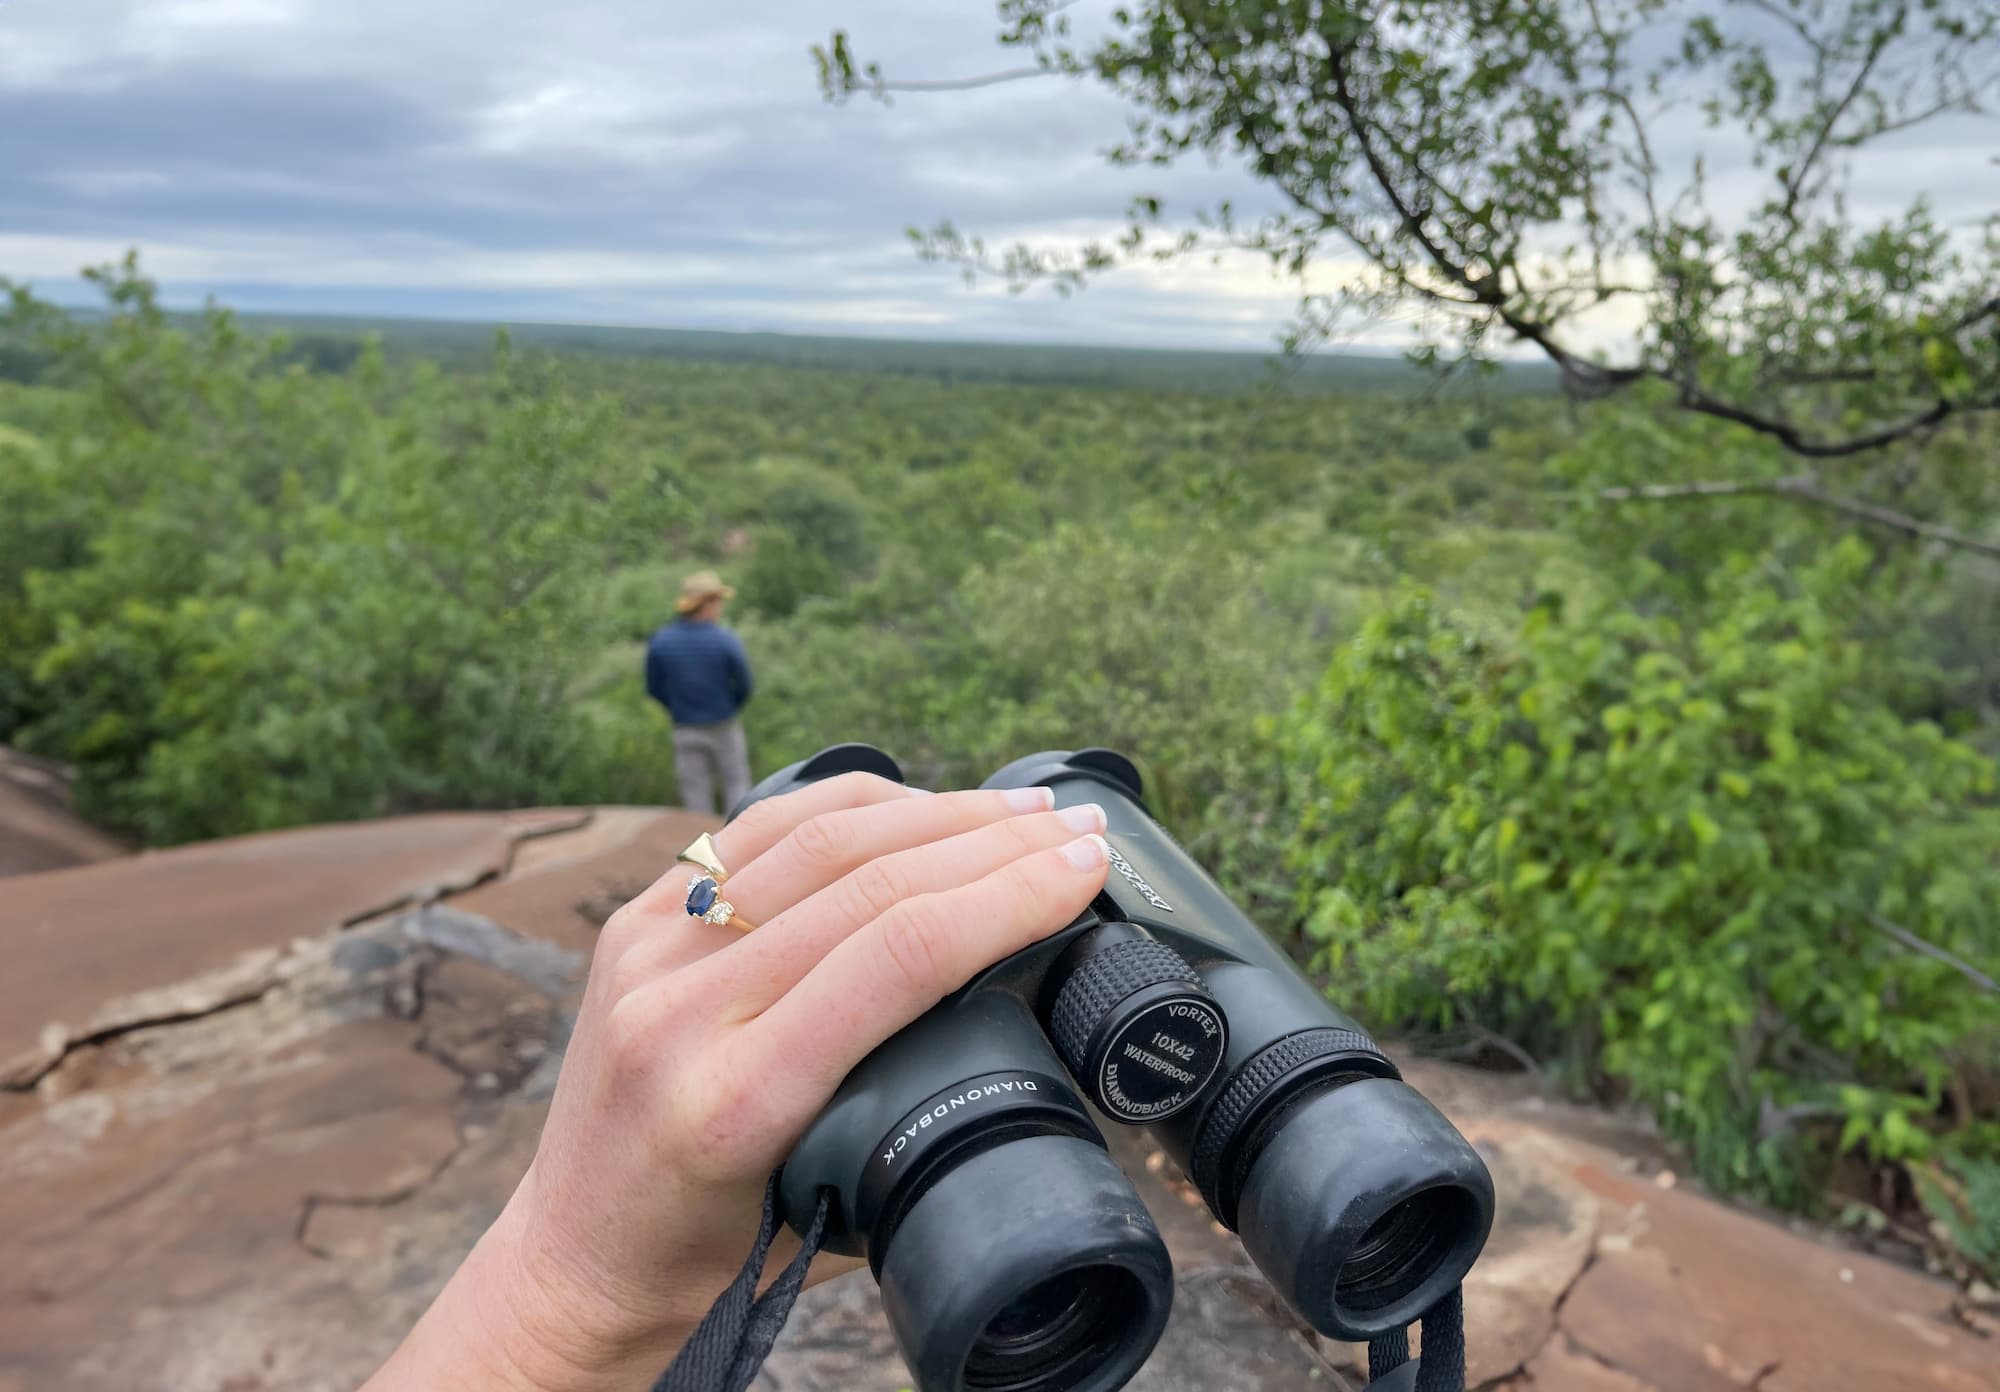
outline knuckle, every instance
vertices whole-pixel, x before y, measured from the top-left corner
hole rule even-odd
[[[844,802],[857,806],[883,801],[902,794],[904,786],[872,773],[862,772],[851,772],[839,775],[832,781],[832,785],[839,787]]]
[[[600,931],[594,955],[596,962],[615,962],[641,936],[639,923],[641,912],[634,902],[628,902],[613,912],[605,921]]]
[[[762,1091],[756,1079],[726,1065],[707,1071],[691,1082],[681,1097],[678,1122],[688,1143],[688,1168],[696,1178],[735,1178],[741,1174],[745,1152],[756,1147],[766,1131],[760,1113]]]
[[[611,962],[607,985],[614,1000],[624,1000],[657,975],[652,953],[642,939],[630,945]]]
[[[881,942],[891,980],[895,985],[914,992],[942,994],[952,986],[951,957],[947,925],[936,907],[936,900],[928,896],[904,902],[883,918]]]
[[[839,813],[823,813],[801,822],[791,833],[790,840],[797,855],[810,864],[824,866],[843,864],[851,852],[855,838],[850,819]]]
[[[1018,853],[1025,854],[1042,849],[1047,845],[1051,834],[1049,820],[1046,816],[1036,817],[1012,817],[998,824],[1011,847]]]
[[[860,865],[849,877],[850,891],[865,921],[880,917],[916,895],[907,869],[892,858],[879,858]]]
[[[1058,896],[1058,887],[1066,882],[1059,877],[1043,873],[1048,862],[1036,863],[1036,858],[1031,857],[1014,861],[1001,872],[1001,888],[1007,904],[1032,911],[1054,907]]]
[[[788,798],[764,798],[744,810],[716,834],[717,840],[741,841],[747,844],[768,844],[780,837],[790,826],[794,814],[786,805]]]
[[[603,1046],[608,1066],[615,1079],[627,1079],[647,1073],[659,1062],[662,1017],[652,1001],[642,996],[625,995],[615,999],[604,1017]]]

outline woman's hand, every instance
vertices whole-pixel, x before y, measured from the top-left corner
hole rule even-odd
[[[689,918],[682,905],[695,870],[678,865],[605,924],[536,1158],[507,1207],[404,1344],[370,1383],[370,1390],[529,1387],[550,1391],[647,1387],[742,1264],[758,1227],[766,1181],[847,1073],[872,1049],[983,968],[1069,922],[1102,887],[1106,865],[1102,811],[1089,805],[1052,813],[1047,789],[923,794],[869,775],[848,774],[755,805],[713,838],[729,877],[723,893],[756,929],[748,934]],[[852,1265],[822,1258],[815,1276]]]

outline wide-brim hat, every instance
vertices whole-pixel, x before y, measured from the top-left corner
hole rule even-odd
[[[693,612],[712,599],[727,599],[733,597],[735,590],[724,582],[714,570],[702,570],[689,575],[683,581],[680,594],[675,603],[676,612],[682,614]]]

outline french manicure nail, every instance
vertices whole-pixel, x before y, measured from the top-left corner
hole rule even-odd
[[[1084,871],[1102,868],[1107,864],[1107,844],[1102,836],[1093,834],[1075,839],[1062,848],[1063,857],[1077,870]]]
[[[905,785],[904,790],[905,794],[909,796],[929,796],[933,795],[932,790],[925,788],[915,786]]]
[[[1010,789],[1004,792],[1003,797],[1008,806],[1019,813],[1046,811],[1052,807],[1054,802],[1054,790],[1044,786]]]
[[[1090,803],[1065,808],[1056,813],[1059,822],[1068,829],[1078,832],[1098,832],[1104,830],[1106,823],[1106,815],[1101,805]]]

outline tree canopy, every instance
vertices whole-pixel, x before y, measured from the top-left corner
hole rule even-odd
[[[1298,280],[1301,300],[1285,345],[1306,348],[1362,318],[1416,317],[1429,361],[1472,364],[1524,343],[1556,363],[1573,391],[1592,396],[1638,387],[1761,436],[1806,465],[1705,488],[1780,494],[1909,531],[1918,518],[1834,487],[1823,468],[1933,435],[1941,425],[2000,410],[2000,208],[1954,221],[1921,194],[1894,206],[1862,178],[1922,126],[1979,116],[2000,82],[2000,11],[1983,0],[1154,0],[1120,6],[1086,39],[1067,0],[998,0],[1001,45],[1028,55],[1029,64],[958,82],[912,80],[861,59],[844,31],[814,51],[829,100],[1045,77],[1100,81],[1131,104],[1128,136],[1105,154],[1114,165],[1165,168],[1194,155],[1237,161],[1261,191],[1267,209],[1178,208],[1146,195],[1123,211],[1124,234],[1075,245],[993,245],[947,221],[914,234],[924,255],[1021,286],[1044,281],[1066,292],[1130,260],[1246,250]],[[1314,270],[1356,252],[1370,271],[1331,289]],[[1933,524],[1933,540],[1978,541]]]

